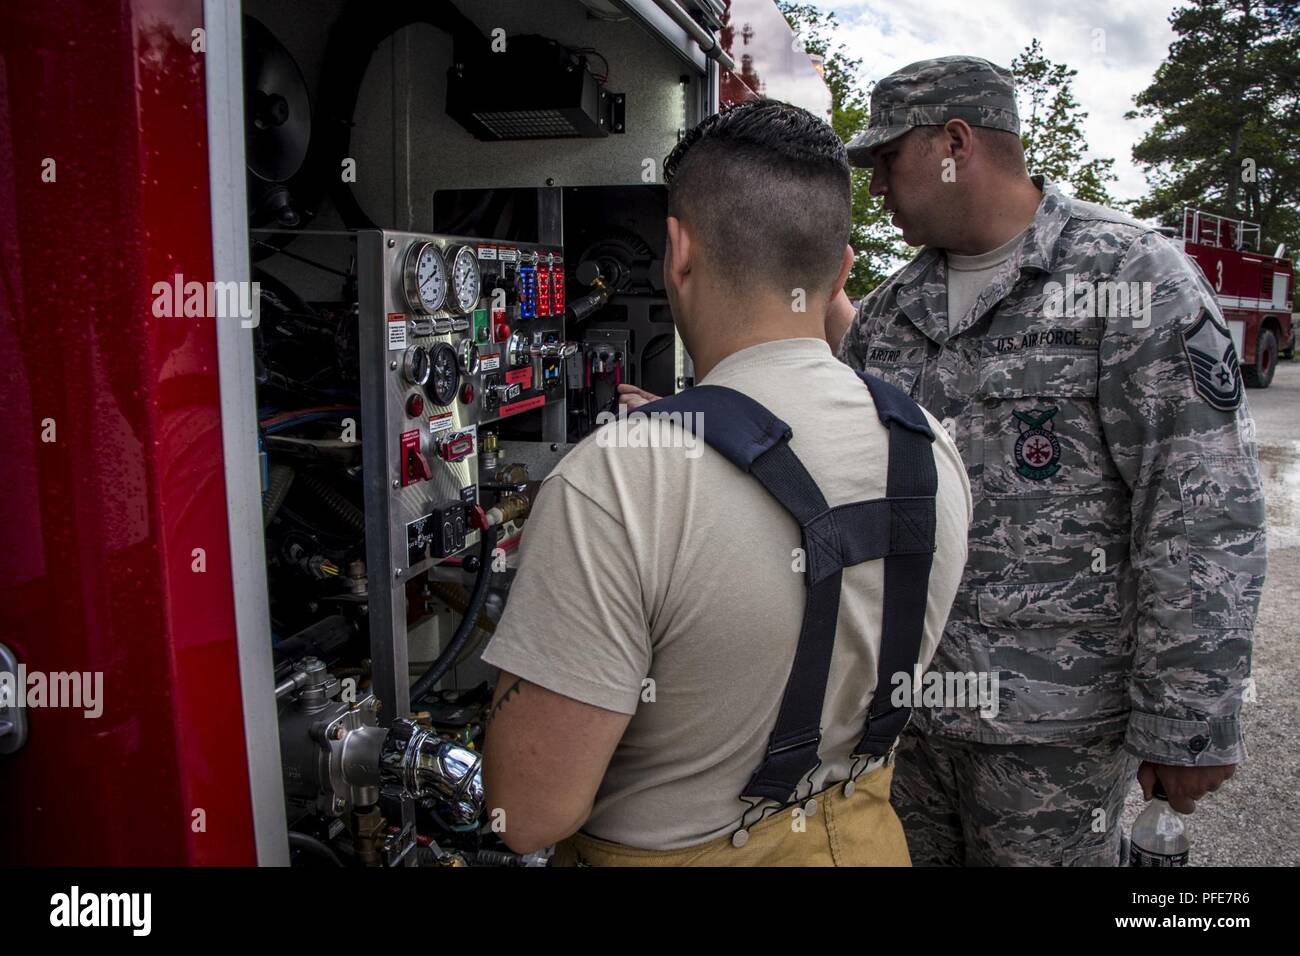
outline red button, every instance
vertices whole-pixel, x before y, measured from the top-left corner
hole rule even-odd
[[[460,401],[464,404],[468,405],[473,403],[475,396],[475,391],[473,385],[467,382],[462,387],[460,395]]]
[[[511,329],[509,325],[505,320],[506,313],[503,311],[493,313],[493,323],[494,341],[498,343],[503,343],[509,340],[511,333]]]
[[[424,408],[424,398],[418,393],[412,393],[408,398],[406,404],[406,410],[408,417],[417,418],[422,415]]]

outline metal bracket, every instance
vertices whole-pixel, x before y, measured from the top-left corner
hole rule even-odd
[[[0,755],[11,754],[22,748],[26,743],[29,731],[25,706],[19,700],[17,695],[25,695],[25,687],[19,686],[18,661],[13,652],[5,644],[0,644],[0,675],[4,675],[3,686],[4,693],[0,693]]]

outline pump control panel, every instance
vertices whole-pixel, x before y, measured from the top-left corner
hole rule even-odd
[[[489,242],[450,236],[371,230],[357,236],[363,426],[366,437],[365,474],[367,538],[386,541],[377,566],[393,567],[395,577],[414,575],[478,541],[474,530],[448,536],[423,533],[447,501],[476,502],[478,482],[477,429],[486,424],[564,400],[561,356],[564,346],[564,262],[561,248],[538,244]]]

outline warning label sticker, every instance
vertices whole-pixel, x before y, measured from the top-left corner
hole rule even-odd
[[[501,406],[500,411],[500,416],[505,417],[540,407],[545,403],[545,397],[540,395],[520,401],[506,405]]]
[[[406,315],[399,313],[389,313],[387,326],[388,332],[388,351],[403,350],[407,347],[407,324]]]

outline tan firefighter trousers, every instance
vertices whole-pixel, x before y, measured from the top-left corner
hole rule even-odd
[[[706,843],[678,850],[640,849],[598,839],[579,832],[557,845],[552,864],[559,866],[911,866],[902,826],[888,800],[893,769],[892,763],[859,775],[849,796],[844,782],[815,795],[816,809],[811,813],[799,813],[794,807],[775,813],[748,829],[744,845],[737,848],[731,834]]]

